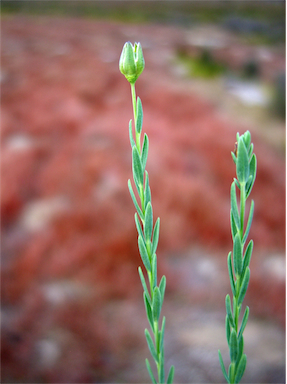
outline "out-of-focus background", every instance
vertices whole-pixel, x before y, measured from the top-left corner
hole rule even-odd
[[[127,187],[127,180],[132,177],[128,124],[132,114],[129,84],[118,69],[118,60],[125,41],[141,42],[147,66],[135,85],[143,103],[144,117],[143,128],[150,138],[150,149],[147,165],[152,193],[154,215],[161,218],[160,240],[158,250],[159,274],[167,276],[167,289],[163,312],[166,317],[166,364],[176,366],[175,383],[218,383],[223,381],[216,351],[220,348],[227,364],[229,360],[225,336],[225,295],[230,291],[226,261],[227,255],[232,246],[229,222],[229,192],[235,169],[230,153],[234,148],[237,133],[250,129],[258,162],[258,175],[251,196],[255,201],[255,213],[250,236],[254,241],[254,251],[251,263],[251,279],[244,305],[250,305],[250,317],[245,333],[245,345],[248,363],[243,383],[285,383],[285,3],[281,1],[231,2],[129,1],[2,1],[2,47],[1,80],[2,102],[2,199],[2,383],[94,383],[99,382],[138,383],[149,382],[144,360],[149,354],[144,335],[146,320],[137,268],[141,263],[137,248],[137,235],[134,222],[134,209]]]

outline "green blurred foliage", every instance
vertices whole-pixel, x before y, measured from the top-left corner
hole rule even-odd
[[[251,58],[243,64],[242,71],[242,77],[250,80],[254,79],[258,79],[260,76],[260,65],[257,61],[257,60]]]
[[[211,52],[207,49],[203,49],[198,56],[193,57],[184,52],[179,52],[178,57],[179,61],[184,64],[187,69],[190,76],[194,77],[209,78],[213,78],[226,72],[227,68],[222,64],[214,60]]]

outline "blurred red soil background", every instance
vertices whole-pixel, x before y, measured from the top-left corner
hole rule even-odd
[[[129,85],[118,69],[118,61],[124,41],[141,41],[147,66],[135,86],[143,102],[144,118],[143,130],[149,135],[150,147],[147,165],[152,193],[154,215],[161,218],[160,242],[158,251],[159,273],[168,276],[166,313],[171,313],[169,333],[176,339],[177,319],[187,319],[186,313],[197,310],[218,311],[224,339],[224,297],[229,291],[226,257],[232,245],[229,224],[229,192],[235,169],[230,154],[234,147],[237,133],[250,129],[258,162],[258,174],[251,197],[255,202],[255,213],[250,236],[255,244],[251,270],[251,279],[246,302],[251,307],[251,320],[270,323],[284,335],[285,313],[285,179],[284,135],[278,145],[270,144],[256,123],[247,125],[238,118],[233,118],[216,103],[193,89],[191,80],[177,73],[173,59],[178,49],[190,49],[186,32],[183,28],[155,25],[138,25],[71,18],[14,16],[6,16],[2,21],[2,189],[1,198],[2,220],[2,382],[75,382],[148,381],[143,360],[132,361],[140,349],[148,357],[143,332],[146,323],[137,268],[140,263],[137,247],[134,211],[126,182],[131,176],[131,153],[128,134],[128,123],[132,115]],[[262,72],[267,82],[272,81],[280,70],[285,71],[284,54],[275,52]],[[261,362],[258,366],[258,376],[247,371],[249,382],[279,382],[273,377],[269,380]],[[177,380],[183,382],[203,382],[199,376],[188,376],[179,365]],[[283,349],[278,347],[275,364],[282,370]],[[226,49],[226,59],[231,67],[237,64],[235,55],[229,55]],[[221,381],[218,371],[214,376],[204,376],[206,382]],[[173,364],[171,335],[167,342],[168,355]]]

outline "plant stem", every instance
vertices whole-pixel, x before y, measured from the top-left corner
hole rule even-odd
[[[129,82],[131,86],[131,91],[134,121],[134,135],[131,122],[129,128],[130,141],[132,149],[132,167],[133,177],[140,201],[140,205],[134,193],[130,180],[128,180],[128,185],[131,196],[136,209],[135,220],[138,233],[138,245],[142,261],[146,269],[149,282],[149,288],[145,277],[140,266],[138,269],[144,292],[144,300],[147,317],[155,340],[153,340],[148,329],[145,330],[146,340],[152,356],[155,361],[157,369],[159,383],[164,383],[164,345],[163,341],[165,322],[165,316],[162,321],[161,331],[159,329],[159,323],[166,285],[166,279],[163,275],[160,282],[157,286],[157,262],[156,249],[158,244],[159,234],[159,217],[154,225],[148,174],[145,169],[146,165],[149,144],[147,135],[145,133],[142,148],[141,147],[141,138],[143,115],[141,99],[136,98],[135,82],[143,70],[145,65],[141,46],[138,42],[133,46],[130,42],[126,42],[123,48],[119,64],[119,69]],[[157,383],[148,359],[146,359],[146,366],[153,383]],[[172,366],[169,371],[167,382],[172,384],[174,375],[174,366]]]
[[[135,135],[136,141],[136,145],[139,152],[140,154],[140,133],[137,132],[136,127],[137,115],[136,102],[136,98],[135,83],[132,83],[131,85],[132,103],[133,107],[134,121]]]
[[[231,363],[230,378],[230,384],[234,384],[235,378],[235,364],[233,363]]]
[[[245,188],[246,184],[247,183],[244,182],[240,183],[240,214],[241,230],[240,232],[241,238],[242,241],[244,234],[244,225],[245,209],[245,205],[246,199]],[[244,247],[244,244],[243,245]]]
[[[132,83],[131,86],[132,102],[133,107],[134,119],[134,124],[136,124],[136,96],[135,87],[135,83]]]
[[[140,195],[139,195],[141,202],[141,208],[144,216],[145,214],[144,199],[144,193],[143,186],[140,185]],[[144,222],[142,219],[143,224],[144,226]]]
[[[159,305],[154,303],[154,299],[156,302],[155,292],[155,288],[160,289],[157,286],[157,278],[156,280],[157,272],[156,273],[157,267],[152,265],[156,264],[154,259],[156,256],[155,251],[152,247],[152,243],[150,238],[145,238],[145,229],[148,220],[147,216],[146,194],[144,186],[148,179],[144,177],[143,184],[138,185],[138,189],[140,201],[140,206],[142,213],[141,219],[144,236],[144,243],[146,248],[147,254],[149,261],[152,266],[150,270],[147,270],[147,275],[149,283],[149,291],[151,302],[151,311],[153,312],[156,305]],[[158,383],[164,383],[164,353],[162,345],[161,335],[161,331],[159,329],[159,321],[158,317],[153,319],[153,325],[152,330],[154,338],[154,345],[156,357],[155,362],[157,370],[158,376]],[[134,118],[134,124],[135,144],[141,159],[142,154],[141,143],[140,141],[141,130],[137,131],[137,102],[136,95],[135,84],[131,84],[131,90],[132,102]],[[142,169],[143,173],[147,171]]]
[[[244,220],[245,216],[246,200],[253,186],[255,180],[257,163],[255,154],[252,153],[253,145],[251,141],[250,131],[246,131],[244,135],[237,134],[236,153],[232,153],[232,157],[236,165],[236,171],[238,180],[235,179],[231,186],[231,209],[230,213],[232,238],[233,240],[233,254],[231,251],[228,256],[228,267],[229,275],[233,296],[233,310],[232,312],[230,296],[226,294],[226,333],[231,362],[227,373],[221,354],[219,350],[219,359],[223,374],[227,382],[231,384],[239,383],[245,371],[247,360],[247,356],[243,352],[244,343],[243,332],[247,323],[250,308],[246,307],[242,321],[240,326],[239,319],[243,301],[248,287],[250,276],[250,270],[249,266],[253,247],[253,242],[251,239],[245,250],[245,244],[250,228],[253,216],[254,202],[252,201],[246,228],[246,231],[244,235]],[[236,185],[240,191],[240,203],[238,208],[236,192]],[[250,175],[246,183],[246,175]]]

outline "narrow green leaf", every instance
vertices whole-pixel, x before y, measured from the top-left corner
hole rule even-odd
[[[137,213],[135,213],[135,221],[137,230],[139,235],[142,237],[142,238],[144,242],[144,237],[142,229]]]
[[[130,179],[128,181],[128,186],[131,197],[138,214],[139,214],[140,218],[143,220],[143,214],[138,204],[135,196],[133,190]]]
[[[235,181],[233,181],[231,185],[231,191],[230,195],[231,199],[231,209],[235,224],[238,230],[240,230],[240,219],[238,211],[236,194]]]
[[[154,228],[152,242],[152,254],[155,253],[158,245],[159,237],[160,220],[160,218],[159,217],[156,221]]]
[[[153,317],[154,321],[158,321],[160,315],[162,302],[161,297],[161,295],[158,287],[157,286],[154,288],[153,295],[153,301],[152,305]]]
[[[232,266],[231,252],[229,252],[227,260],[229,277],[231,286],[232,292],[234,296],[236,295],[235,286],[233,271]]]
[[[248,154],[249,158],[251,157],[253,150],[253,146],[254,148],[253,143],[251,143],[249,149]]]
[[[237,163],[237,159],[235,154],[232,150],[231,152],[232,158],[235,164]]]
[[[250,271],[249,267],[247,267],[242,281],[239,293],[238,304],[242,304],[243,301],[248,287],[250,276]]]
[[[153,384],[157,384],[157,382],[154,376],[149,362],[147,358],[145,361],[146,361],[146,366],[150,376],[151,380]]]
[[[147,251],[146,247],[143,240],[141,236],[139,236],[138,239],[138,244],[141,257],[144,265],[147,270],[147,271],[151,271],[151,266]]]
[[[147,205],[145,214],[144,227],[144,233],[146,241],[151,241],[151,237],[153,228],[153,216],[152,207],[150,203],[150,201]]]
[[[257,159],[255,154],[252,154],[250,161],[249,167],[250,165],[249,171],[250,169],[250,175],[252,175],[254,180],[256,176],[257,166]]]
[[[249,266],[251,258],[253,247],[253,240],[250,240],[250,241],[247,246],[246,249],[244,257],[243,262],[242,274],[244,275],[247,267]]]
[[[247,357],[246,354],[243,354],[239,362],[236,372],[235,379],[235,383],[239,383],[241,379],[242,378],[245,371],[247,361]]]
[[[248,130],[243,134],[243,138],[247,152],[249,149],[249,148],[251,140],[251,135],[249,131]]]
[[[157,258],[156,254],[153,254],[152,263],[152,281],[153,287],[154,289],[157,285]]]
[[[243,239],[243,245],[246,242],[247,238],[248,237],[252,222],[253,218],[254,210],[254,202],[253,200],[251,201],[250,210],[247,223],[245,233]]]
[[[174,366],[172,365],[169,372],[167,379],[167,384],[171,384],[173,383],[174,375]]]
[[[234,329],[232,329],[230,337],[229,347],[230,349],[230,358],[232,363],[235,363],[237,359],[238,351],[238,344],[236,332]]]
[[[144,199],[144,204],[145,210],[148,203],[149,201],[151,204],[151,193],[149,185],[149,178],[148,173],[149,172],[145,171],[145,182]]]
[[[146,133],[145,132],[144,137],[142,149],[141,160],[142,164],[142,168],[143,170],[145,169],[148,155],[149,143],[148,137]]]
[[[163,275],[160,282],[159,287],[160,292],[161,296],[162,303],[164,300],[165,291],[166,285],[166,277]]]
[[[153,342],[149,332],[148,329],[145,329],[145,334],[148,346],[151,354],[154,360],[158,363],[158,358],[156,350]]]
[[[238,304],[236,298],[234,297],[232,298],[233,306],[233,314],[236,314],[236,311],[238,311],[238,315],[240,315],[241,309],[241,304]],[[237,286],[237,284],[238,286],[240,282],[241,281],[237,280],[235,285],[236,285],[236,288]],[[236,293],[237,292],[237,288],[236,289]]]
[[[141,101],[139,97],[137,97],[137,112],[136,125],[136,129],[137,133],[141,133],[143,120],[143,114],[142,105]]]
[[[247,199],[249,196],[253,187],[255,180],[255,178],[254,180],[251,176],[250,179],[250,183],[247,183],[246,186],[246,193],[245,198]]]
[[[226,381],[228,382],[226,383],[229,383],[229,379],[225,368],[222,356],[220,350],[218,350],[219,359],[221,367],[222,372]]]
[[[145,307],[148,320],[151,328],[154,333],[154,325],[152,313],[152,309],[149,301],[147,296],[145,292],[143,294]]]
[[[249,307],[247,306],[244,313],[240,329],[238,336],[240,338],[243,334],[245,328],[247,324],[249,313]]]
[[[160,345],[160,352],[162,353],[164,349],[164,338],[165,328],[165,324],[166,320],[164,315],[162,322],[161,332]]]
[[[147,205],[150,201],[150,205],[151,203],[151,191],[149,186],[146,190],[145,195],[145,210]]]
[[[134,179],[135,182],[139,189],[139,186],[143,186],[143,172],[140,157],[139,153],[135,145],[132,149],[132,167]]]
[[[165,379],[164,364],[164,360],[162,357],[161,362],[159,376],[159,382],[161,383],[165,383]]]
[[[161,365],[164,371],[164,349],[162,346],[162,350],[159,352],[161,356],[162,364]],[[161,337],[160,335],[160,340],[165,340]],[[161,330],[160,333],[161,335]]]
[[[230,338],[230,334],[231,330],[230,327],[230,323],[228,315],[227,314],[225,320],[225,324],[226,336],[227,342],[229,345]]]
[[[238,140],[237,157],[236,169],[237,177],[239,182],[245,182],[248,180],[249,174],[249,160],[247,151],[242,136]]]
[[[242,269],[242,262],[243,264],[242,255],[242,246],[240,237],[239,233],[237,233],[234,240],[233,251],[234,269],[236,277],[238,277],[241,275]]]
[[[141,267],[138,267],[138,270],[140,278],[143,288],[144,291],[148,300],[148,301],[151,306],[151,301],[150,296],[146,283]]]
[[[237,366],[242,356],[244,348],[244,340],[242,335],[240,338],[238,336],[238,349],[237,364]]]
[[[234,327],[234,321],[232,313],[231,304],[231,302],[229,294],[227,294],[226,297],[225,301],[226,307],[226,312],[230,322],[231,326]]]
[[[132,149],[135,145],[136,146],[133,136],[132,129],[132,120],[130,120],[129,125],[129,134],[130,142]]]
[[[240,316],[241,311],[242,303],[238,305],[238,312]]]
[[[234,178],[234,181],[239,190],[240,190],[241,187],[240,184],[236,178]]]
[[[255,181],[257,169],[257,161],[256,156],[257,155],[253,154],[250,161],[249,168],[250,175],[252,175],[252,182],[247,191],[246,192],[246,199],[250,194],[252,189]]]
[[[246,190],[246,196],[247,194],[247,193],[251,187],[251,186],[253,183],[253,176],[250,174],[248,179],[246,183],[245,192]]]
[[[237,226],[236,226],[232,211],[231,209],[230,211],[230,218],[231,230],[232,238],[233,242],[236,234],[237,234],[238,230]]]

